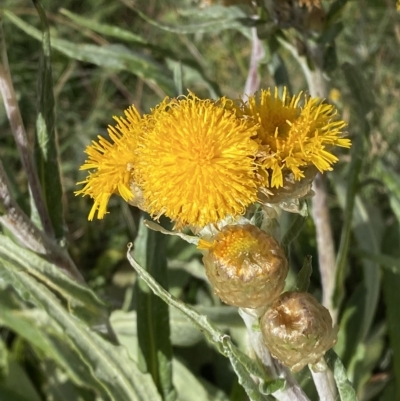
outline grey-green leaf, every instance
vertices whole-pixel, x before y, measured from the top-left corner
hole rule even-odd
[[[158,63],[150,57],[133,51],[122,45],[114,45],[100,46],[89,44],[80,44],[72,43],[62,39],[52,38],[51,43],[52,48],[56,49],[72,59],[92,63],[101,67],[116,71],[125,70],[160,87],[166,94],[171,95],[175,94],[175,88],[171,72],[164,66]],[[25,22],[10,11],[4,11],[4,15],[14,24],[26,33],[38,40],[42,40],[42,35],[39,31]]]
[[[54,99],[51,60],[51,53],[49,27],[46,15],[39,1],[35,0],[33,2],[36,8],[41,21],[42,36],[38,80],[38,111],[36,123],[36,138],[35,155],[38,174],[47,208],[57,240],[62,239],[65,234],[66,228],[64,220],[62,198],[63,193],[59,169],[57,143],[55,131],[55,103]]]
[[[70,314],[50,290],[25,271],[22,267],[3,259],[1,268],[7,270],[15,287],[19,286],[19,292],[28,300],[44,310],[55,323],[62,329],[85,362],[95,374],[96,378],[111,399],[117,401],[160,401],[161,399],[152,380],[150,375],[141,373],[139,369],[123,347],[113,345],[102,338],[81,321]]]
[[[328,365],[333,372],[335,381],[337,386],[341,401],[357,401],[356,393],[352,385],[348,379],[346,371],[342,363],[336,353],[331,349],[326,353],[325,357]]]

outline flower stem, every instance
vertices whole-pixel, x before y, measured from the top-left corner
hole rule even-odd
[[[319,397],[321,401],[336,401],[336,390],[333,378],[331,374],[327,374],[330,372],[327,366],[325,361],[323,359],[317,364],[324,364],[326,368],[322,371],[314,371],[312,367],[309,364],[309,368],[313,378],[314,383],[316,387]]]

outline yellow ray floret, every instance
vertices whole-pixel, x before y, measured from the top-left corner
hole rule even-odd
[[[334,106],[326,103],[317,98],[309,98],[300,94],[291,98],[284,89],[283,97],[279,97],[276,88],[274,94],[268,89],[249,97],[248,101],[242,105],[244,115],[250,116],[259,124],[258,137],[260,148],[258,162],[261,166],[260,175],[264,177],[264,186],[279,187],[283,186],[284,174],[291,172],[296,180],[301,180],[304,176],[304,169],[313,165],[321,172],[332,169],[332,164],[339,160],[331,153],[332,147],[337,146],[348,148],[351,144],[349,139],[341,138],[346,123],[337,117],[337,112]]]
[[[134,196],[130,188],[130,184],[133,180],[134,166],[137,157],[136,151],[141,121],[141,117],[133,106],[125,111],[125,118],[113,117],[118,122],[115,127],[109,125],[108,130],[111,141],[110,141],[98,135],[98,142],[92,140],[92,145],[88,146],[85,151],[89,157],[81,167],[80,170],[92,170],[84,181],[77,184],[84,184],[84,188],[74,193],[77,195],[88,195],[94,199],[94,203],[89,214],[88,220],[92,220],[97,212],[97,218],[102,219],[107,212],[107,205],[112,194],[118,194],[126,201],[132,200]]]
[[[256,200],[255,166],[254,159],[259,145],[251,138],[256,135],[257,126],[251,124],[244,118],[238,118],[229,101],[223,98],[216,102],[209,100],[201,100],[190,92],[187,97],[166,100],[152,112],[153,125],[151,130],[143,134],[139,147],[140,156],[137,164],[138,182],[142,188],[147,210],[157,217],[164,214],[177,223],[176,227],[187,225],[202,227],[210,223],[215,223],[228,216],[236,216],[244,213],[246,207]]]

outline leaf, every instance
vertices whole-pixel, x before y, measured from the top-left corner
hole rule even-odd
[[[108,324],[108,313],[106,308],[102,301],[88,288],[78,283],[65,274],[58,268],[33,252],[23,248],[14,243],[10,238],[0,234],[0,260],[9,261],[28,273],[60,295],[68,304],[71,312],[87,320],[87,324],[96,325],[98,330],[107,331],[104,326]]]
[[[395,378],[395,384],[398,400],[400,396],[400,325],[399,316],[400,294],[400,276],[387,269],[383,269],[382,285],[383,293],[386,306],[386,311],[389,337],[391,347],[393,354],[393,371]],[[400,259],[400,251],[399,247],[400,239],[400,223],[397,221],[389,227],[384,238],[383,244],[383,250]]]
[[[289,256],[289,247],[292,241],[298,236],[304,225],[308,216],[307,205],[305,201],[302,202],[301,208],[299,213],[295,215],[295,218],[292,224],[283,237],[281,243],[282,249],[283,247],[284,252],[287,257]]]
[[[137,332],[139,348],[139,364],[141,370],[151,374],[158,389],[164,400],[176,400],[176,393],[172,383],[172,349],[170,341],[169,311],[168,305],[152,292],[143,280],[139,279],[136,286],[137,314]],[[144,223],[146,217],[143,212],[139,225],[139,230],[135,242],[135,256],[150,274],[155,277],[162,286],[168,287],[167,264],[165,255],[166,241],[167,237],[158,231],[150,230]],[[155,335],[155,333],[163,333],[163,335]]]
[[[297,279],[295,290],[295,291],[302,292],[307,292],[310,284],[310,279],[312,272],[312,258],[311,256],[307,256],[304,261],[301,269],[298,274]]]
[[[356,393],[352,385],[348,379],[346,371],[342,363],[336,353],[332,349],[327,352],[325,356],[327,363],[329,367],[333,372],[335,381],[337,386],[341,401],[357,401]]]
[[[7,376],[3,378],[0,382],[0,400],[15,401],[41,401],[41,398],[38,393],[31,381],[31,380],[26,372],[20,365],[12,356],[9,356],[8,361],[9,371]]]
[[[178,393],[179,401],[228,401],[228,397],[220,390],[214,388],[209,384],[203,385],[200,378],[191,373],[180,361],[174,358],[172,361],[173,369],[173,383]],[[127,349],[129,354],[133,357],[137,357],[137,336],[135,324],[136,320],[136,312],[124,312],[119,310],[113,312],[110,320],[120,343]],[[171,327],[173,328],[173,319]]]
[[[385,189],[389,194],[389,200],[392,210],[396,216],[399,222],[400,220],[400,179],[398,175],[395,171],[389,167],[384,166],[383,163],[378,163],[379,172],[382,180],[385,185]]]
[[[360,72],[360,69],[356,67],[349,63],[344,63],[342,66],[342,70],[347,84],[356,103],[353,105],[354,109],[362,118],[375,107],[375,102],[371,87]]]
[[[57,298],[42,284],[38,282],[15,263],[11,263],[3,259],[1,264],[9,275],[9,279],[23,297],[45,311],[54,322],[59,325],[63,332],[73,344],[80,356],[95,374],[96,378],[111,399],[117,401],[141,401],[160,400],[160,397],[150,376],[141,372],[122,346],[114,346],[89,329],[84,323],[68,313]]]
[[[358,190],[359,174],[361,170],[364,152],[364,145],[362,136],[358,135],[352,146],[351,161],[349,168],[349,172],[346,179],[346,190],[344,212],[343,220],[344,222],[340,238],[340,243],[338,253],[336,259],[336,277],[335,288],[333,296],[333,301],[336,308],[338,309],[342,300],[345,295],[345,291],[344,287],[345,283],[345,271],[350,243],[351,230],[353,222],[353,214],[356,195]]]
[[[0,318],[0,322],[12,330],[31,344],[36,351],[57,363],[71,380],[78,385],[94,389],[103,396],[105,400],[110,400],[103,387],[92,374],[89,368],[84,362],[70,340],[57,323],[51,320],[46,312],[40,309],[27,309],[22,299],[18,297],[16,293],[11,291],[2,289],[0,293],[0,305],[1,309]],[[7,281],[13,283],[13,276],[10,276]]]
[[[0,382],[3,377],[7,376],[8,372],[8,351],[3,339],[0,338]]]
[[[246,36],[250,35],[249,28],[245,26],[244,22],[246,21],[252,24],[254,23],[241,8],[232,6],[233,7],[227,7],[216,5],[199,10],[196,6],[195,12],[191,16],[191,22],[186,25],[182,24],[174,26],[162,24],[150,18],[144,13],[137,8],[135,8],[135,12],[143,19],[150,24],[165,31],[182,34],[188,34],[193,33],[197,34],[209,32],[219,32],[228,29],[236,29],[246,34]]]
[[[274,398],[262,394],[252,378],[248,369],[249,367],[248,365],[244,365],[237,357],[230,348],[234,345],[227,339],[226,345],[229,347],[226,355],[229,359],[231,363],[232,367],[236,374],[238,378],[239,383],[242,385],[250,399],[250,400],[255,401],[274,400]]]
[[[367,207],[367,203],[359,196],[355,196],[352,224],[352,229],[360,249],[375,253],[379,253],[379,245],[381,241],[380,227],[382,226],[382,222],[378,208]],[[363,341],[368,334],[371,327],[379,299],[380,285],[380,270],[378,265],[370,260],[362,260],[365,297],[365,307],[363,311],[363,316],[362,323],[358,328],[360,336],[358,341]],[[340,205],[344,208],[347,189],[346,181],[338,174],[333,173],[334,180],[330,181],[334,184]]]
[[[202,383],[200,378],[195,376],[185,365],[175,358],[173,361],[174,377],[174,384],[179,395],[179,401],[229,401],[229,398],[221,391],[209,385],[206,386]]]
[[[117,38],[118,39],[135,43],[139,45],[144,46],[150,50],[155,58],[160,57],[165,58],[169,69],[173,72],[173,80],[175,88],[175,94],[179,95],[183,94],[183,87],[191,87],[203,82],[209,91],[212,98],[221,96],[220,89],[216,83],[207,78],[206,74],[200,64],[194,59],[190,59],[182,58],[182,55],[174,54],[171,49],[162,47],[148,42],[142,37],[131,32],[114,26],[103,24],[87,18],[76,15],[64,9],[61,9],[61,14],[65,15],[76,23],[101,34]]]
[[[77,44],[61,39],[51,38],[51,46],[65,55],[73,59],[91,63],[110,70],[118,71],[125,70],[145,80],[157,85],[168,95],[174,95],[175,91],[174,83],[170,72],[162,65],[153,60],[150,56],[146,56],[130,50],[122,45],[114,45],[100,46],[89,44]],[[41,32],[26,23],[10,11],[5,10],[4,15],[14,24],[26,33],[38,40],[42,40]]]
[[[128,244],[128,248],[127,257],[131,265],[156,295],[169,305],[175,307],[185,315],[199,330],[203,332],[209,342],[215,346],[219,352],[229,358],[233,368],[238,377],[240,383],[241,383],[250,399],[254,401],[266,400],[268,397],[261,394],[254,382],[249,371],[235,356],[232,350],[235,347],[228,336],[222,333],[211,324],[206,316],[200,314],[192,307],[186,304],[174,297],[170,294],[150,276],[148,272],[131,256],[130,251],[132,244]],[[259,378],[264,380],[264,377]]]
[[[348,1],[349,0],[336,0],[330,4],[326,17],[326,18],[328,25],[332,24],[333,22],[337,20],[342,10]]]
[[[92,30],[95,32],[112,37],[123,40],[135,43],[142,44],[148,44],[147,40],[143,38],[143,37],[132,32],[113,25],[109,25],[97,22],[95,20],[80,16],[69,11],[61,7],[60,12],[61,14],[67,17],[79,25]]]
[[[65,236],[66,227],[64,219],[62,199],[63,193],[61,182],[58,160],[57,140],[55,132],[55,104],[53,90],[49,25],[44,11],[39,0],[32,0],[35,6],[41,21],[42,29],[41,53],[40,56],[38,82],[38,111],[36,123],[35,152],[36,165],[45,201],[55,234],[57,239],[61,239]]]
[[[400,274],[400,258],[397,258],[383,254],[375,254],[367,251],[361,250],[363,251],[356,250],[355,249],[354,254],[363,258],[370,260],[383,267],[390,270],[393,273]]]

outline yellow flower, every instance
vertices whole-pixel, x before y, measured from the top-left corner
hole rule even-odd
[[[139,136],[141,118],[136,109],[132,106],[125,111],[126,118],[113,117],[118,122],[115,127],[109,125],[108,130],[111,142],[100,136],[98,142],[92,140],[92,145],[88,146],[85,151],[89,157],[81,167],[80,170],[94,170],[94,172],[90,172],[86,179],[78,184],[85,184],[84,188],[74,194],[88,195],[95,200],[87,219],[92,220],[97,212],[97,218],[102,219],[107,212],[107,205],[111,195],[115,193],[120,195],[126,201],[132,201],[134,197],[132,190],[134,166],[137,156],[135,153]]]
[[[261,167],[259,172],[263,179],[263,186],[281,188],[284,182],[284,174],[293,174],[295,180],[301,180],[304,176],[304,170],[313,164],[320,172],[332,169],[331,165],[339,160],[330,151],[333,146],[350,147],[351,143],[349,139],[341,138],[342,131],[346,124],[343,120],[338,119],[335,107],[317,98],[308,98],[301,93],[296,96],[290,97],[285,89],[281,99],[278,95],[277,87],[273,95],[269,89],[249,97],[248,101],[242,105],[244,115],[253,117],[259,125],[258,134],[258,140],[260,144],[260,152],[257,160]]]
[[[257,126],[249,123],[246,119],[237,117],[236,112],[229,100],[222,98],[218,102],[200,99],[190,92],[189,95],[175,99],[165,99],[151,114],[153,126],[141,137],[137,170],[137,182],[142,188],[147,210],[156,217],[164,214],[176,223],[177,228],[187,225],[202,227],[210,223],[215,223],[229,216],[237,216],[243,214],[247,206],[256,200],[257,196],[254,159],[259,145],[252,139],[256,133]]]

